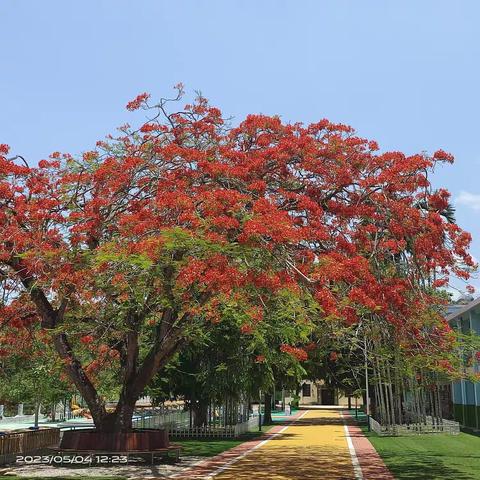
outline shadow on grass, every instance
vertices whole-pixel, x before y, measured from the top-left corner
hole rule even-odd
[[[457,435],[424,435],[401,437],[379,437],[376,433],[367,431],[366,427],[362,427],[363,433],[375,447],[385,463],[397,480],[443,480],[447,479],[462,480],[480,480],[480,442],[478,437],[463,434]]]
[[[398,480],[434,480],[438,479],[471,480],[478,480],[480,477],[480,472],[474,470],[470,472],[466,471],[463,467],[470,469],[469,464],[472,459],[477,459],[479,458],[471,455],[449,457],[444,455],[437,455],[429,453],[422,454],[418,452],[413,453],[396,454],[383,453],[382,458],[394,476]],[[453,464],[452,460],[459,463],[458,467]]]
[[[254,431],[248,432],[236,438],[180,438],[170,437],[171,442],[182,446],[181,456],[186,456],[191,455],[196,456],[211,457],[237,446],[245,442],[257,439],[268,432],[274,425],[267,426],[262,426],[262,431]]]

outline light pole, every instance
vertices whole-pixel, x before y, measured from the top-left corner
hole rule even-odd
[[[261,397],[262,393],[260,389],[259,391],[259,404],[258,408],[259,420],[258,426],[259,428],[259,432],[263,431],[262,430],[262,426],[261,411]]]
[[[366,393],[366,409],[367,421],[368,429],[370,432],[370,420],[369,422],[370,414],[369,389],[368,367],[367,348],[367,340],[365,335],[364,340],[364,345],[365,367],[365,371]]]

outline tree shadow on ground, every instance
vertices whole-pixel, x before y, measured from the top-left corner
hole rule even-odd
[[[337,449],[302,446],[276,447],[272,445],[268,448],[260,449],[252,452],[238,462],[225,469],[217,478],[223,480],[314,480],[322,478],[330,480],[354,480],[355,476],[348,451],[341,452]]]
[[[438,454],[433,454],[429,452],[422,453],[418,452],[406,452],[402,454],[397,452],[393,454],[383,453],[382,458],[394,476],[398,480],[434,480],[438,479],[467,480],[478,480],[480,477],[480,472],[472,473],[466,472],[462,465],[468,465],[470,461],[474,460],[478,461],[479,456],[451,454],[452,456]],[[367,475],[366,478],[375,478]],[[365,462],[368,463],[368,458]]]

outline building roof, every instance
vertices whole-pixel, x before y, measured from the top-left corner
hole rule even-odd
[[[465,305],[451,305],[448,307],[461,307],[459,308],[451,308],[447,309],[447,316],[445,317],[447,321],[450,321],[455,319],[465,313],[480,305],[480,297],[478,297],[478,298],[472,301]]]

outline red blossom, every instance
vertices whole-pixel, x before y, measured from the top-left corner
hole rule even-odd
[[[300,361],[305,361],[308,359],[308,355],[306,351],[304,349],[285,344],[282,344],[280,348],[281,351],[290,355]]]
[[[454,159],[453,155],[450,154],[441,149],[439,149],[434,153],[433,157],[435,160],[444,161],[451,163],[453,163]]]
[[[127,110],[133,111],[138,109],[150,98],[150,94],[146,93],[139,94],[133,101],[128,102],[127,107],[126,105]]]
[[[249,324],[242,324],[240,328],[241,333],[244,334],[249,334],[253,333],[253,327]]]
[[[330,352],[329,356],[329,360],[333,362],[337,361],[338,357],[338,353],[335,351],[331,351],[333,352]]]

